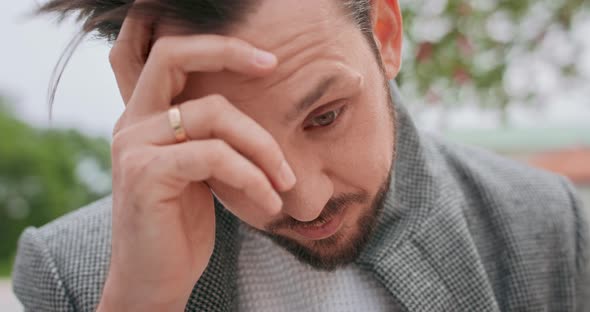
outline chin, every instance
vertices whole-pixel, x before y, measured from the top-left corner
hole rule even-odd
[[[358,257],[364,248],[372,234],[378,211],[372,211],[364,216],[350,222],[343,223],[339,230],[332,235],[323,239],[314,240],[295,238],[264,233],[279,245],[286,249],[300,261],[318,270],[327,271],[331,271],[347,265],[355,261]]]

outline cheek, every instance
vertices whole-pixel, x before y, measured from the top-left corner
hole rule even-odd
[[[368,105],[360,103],[353,113],[349,127],[337,144],[331,150],[331,157],[335,166],[331,170],[342,180],[346,180],[346,184],[353,185],[371,192],[378,188],[390,170],[393,154],[393,131],[386,104],[378,101],[366,98],[363,103],[380,103]]]
[[[390,103],[389,96],[384,86],[384,77],[375,59],[372,51],[368,50],[361,53],[365,56],[356,60],[363,64],[357,64],[358,68],[362,68],[362,74],[365,79],[365,89],[355,105],[354,114],[339,155],[345,155],[346,164],[342,165],[353,169],[357,179],[365,181],[364,187],[368,190],[374,190],[370,187],[380,187],[383,180],[388,174],[392,164],[394,145],[394,126],[389,107]]]

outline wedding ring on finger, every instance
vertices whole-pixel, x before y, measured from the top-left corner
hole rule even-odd
[[[176,141],[177,143],[181,143],[187,141],[188,139],[186,132],[182,124],[182,119],[180,110],[178,105],[173,105],[168,111],[168,117],[171,128],[172,127]]]

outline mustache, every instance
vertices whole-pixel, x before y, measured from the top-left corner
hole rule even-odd
[[[316,219],[305,222],[299,221],[289,216],[276,221],[265,227],[266,231],[269,233],[274,233],[278,230],[283,228],[290,229],[297,227],[308,226],[321,223],[331,219],[332,217],[341,213],[346,207],[356,203],[359,204],[365,204],[369,202],[369,196],[367,192],[361,192],[357,193],[346,193],[331,198],[326,204],[320,215]]]

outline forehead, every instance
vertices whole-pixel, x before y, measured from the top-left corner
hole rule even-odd
[[[256,10],[246,18],[245,23],[241,24],[234,28],[232,34],[245,39],[261,48],[272,50],[292,39],[303,34],[309,34],[316,33],[318,37],[336,35],[334,31],[343,26],[350,20],[346,14],[342,6],[337,2],[343,0],[261,0]]]
[[[318,76],[336,76],[344,79],[348,76],[349,80],[358,79],[359,72],[354,69],[364,66],[359,61],[370,57],[360,57],[354,50],[358,50],[359,40],[364,40],[362,34],[347,15],[343,7],[335,0],[262,0],[254,12],[247,16],[245,21],[234,27],[227,35],[242,39],[257,47],[274,53],[279,58],[279,65],[271,75],[261,78],[254,78],[244,75],[227,72],[213,73],[198,73],[190,75],[185,94],[180,100],[185,100],[215,93],[222,94],[235,104],[275,99],[280,96],[283,102],[293,102],[314,84],[323,78]]]
[[[279,77],[287,75],[315,60],[323,58],[343,61],[346,57],[347,48],[350,38],[346,35],[354,32],[355,27],[336,0],[263,0],[257,10],[247,18],[244,24],[237,27],[230,35],[243,39],[257,47],[270,51],[278,57],[280,63],[275,76]]]

